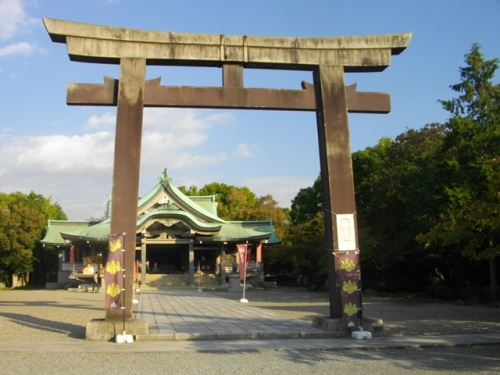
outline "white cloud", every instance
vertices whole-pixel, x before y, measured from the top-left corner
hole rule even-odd
[[[19,42],[21,43],[14,44],[4,47],[0,48],[0,57],[4,57],[21,54],[28,55],[32,53],[38,49],[35,45],[30,45],[29,43],[23,42]]]
[[[63,135],[32,137],[28,137],[21,139],[14,143],[18,152],[15,159],[15,168],[29,172],[34,170],[48,174],[71,173],[82,173],[80,172],[92,173],[98,170],[109,170],[112,166],[112,161],[114,138],[114,134],[107,132],[100,132],[92,134],[85,134],[81,136],[67,136]]]
[[[116,123],[116,114],[106,113],[100,116],[94,115],[90,116],[85,125],[84,126],[85,129],[97,129],[103,127],[107,128],[114,127]]]
[[[32,191],[51,198],[59,203],[70,219],[83,219],[101,216],[104,210],[107,197],[111,192],[112,169],[113,161],[115,115],[108,113],[90,116],[84,125],[85,133],[71,136],[58,134],[54,135],[15,137],[5,128],[0,134],[0,191],[6,193],[17,191],[28,193]],[[219,122],[228,121],[228,116],[215,114],[209,111],[196,112],[189,110],[168,110],[158,111],[146,109],[144,118],[141,159],[141,177],[157,176],[165,166],[172,170],[194,169],[223,162],[228,158],[224,152],[204,153],[200,149],[210,136],[206,131]]]
[[[256,156],[257,154],[253,151],[257,149],[257,145],[249,145],[245,143],[242,143],[238,145],[236,155],[240,157],[247,158],[251,158]]]
[[[89,116],[84,125],[84,133],[71,136],[59,134],[38,136],[16,137],[6,128],[0,134],[0,191],[6,193],[17,191],[28,193],[32,191],[46,196],[59,203],[70,219],[79,220],[102,216],[108,196],[111,192],[114,142],[114,126],[116,119],[114,114],[106,113]],[[240,144],[236,155],[229,155],[223,150],[207,151],[204,147],[210,135],[210,129],[231,120],[231,116],[218,112],[169,109],[165,110],[145,109],[141,158],[141,193],[147,192],[153,185],[160,172],[167,166],[177,180],[181,184],[183,176],[197,176],[190,171],[200,171],[211,166],[222,164],[235,157],[252,157],[255,153],[256,145]],[[287,207],[300,189],[311,185],[313,181],[281,176],[249,178],[242,182],[259,196],[271,193],[280,206]],[[212,182],[222,177],[213,175],[205,176]],[[192,181],[200,187],[208,182]]]
[[[29,31],[33,25],[39,22],[39,21],[27,16],[24,10],[24,0],[0,0],[0,40],[6,40],[14,37],[17,33]]]
[[[228,113],[220,113],[213,111],[209,111],[189,109],[163,108],[144,108],[144,126],[153,128],[166,129],[170,131],[197,131],[206,130],[217,124],[225,123],[233,120],[233,117]]]

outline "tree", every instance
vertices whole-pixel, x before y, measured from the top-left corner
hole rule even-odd
[[[225,220],[230,220],[237,221],[248,220],[248,210],[256,206],[257,202],[257,196],[246,187],[237,187],[221,183],[214,182],[204,186],[198,190],[194,185],[187,189],[183,186],[179,188],[185,195],[202,196],[216,195],[217,202],[219,202],[218,207],[218,213],[219,217]]]
[[[435,195],[436,181],[440,179],[435,163],[435,154],[440,149],[444,136],[444,127],[438,124],[430,124],[419,130],[408,130],[397,137],[394,141],[388,138],[381,139],[377,145],[353,154],[353,165],[355,185],[360,253],[364,277],[377,279],[402,278],[425,278],[431,271],[432,264],[422,253],[420,246],[416,243],[415,238],[420,232],[429,228],[429,217],[432,217],[439,195]]]
[[[281,208],[271,195],[266,195],[258,198],[248,187],[237,187],[221,183],[214,183],[206,184],[200,189],[192,185],[188,190],[183,185],[178,189],[188,196],[204,196],[215,195],[218,203],[218,214],[222,219],[230,221],[272,220],[275,228],[276,235],[282,240],[288,228],[288,210]]]
[[[498,67],[498,59],[485,60],[478,44],[474,44],[469,54],[465,55],[466,66],[460,69],[461,82],[451,86],[452,90],[459,94],[457,98],[440,102],[450,114],[450,118],[446,124],[446,137],[443,149],[443,177],[447,182],[444,191],[446,202],[441,206],[442,210],[436,224],[419,239],[429,247],[436,246],[461,249],[462,256],[480,261],[488,259],[490,266],[491,299],[498,299],[496,271],[496,260],[500,254],[500,229],[499,225],[500,207],[499,187],[500,183],[499,153],[500,147],[500,86],[491,82]]]
[[[297,225],[308,221],[314,218],[319,210],[320,212],[323,201],[322,194],[321,173],[314,182],[313,186],[301,189],[292,201],[290,216],[292,225]]]
[[[266,272],[279,276],[290,277],[296,277],[299,275],[306,277],[317,286],[323,285],[326,280],[328,273],[325,246],[324,217],[322,212],[318,211],[310,220],[291,227],[287,235],[283,239],[282,245],[272,247],[267,254]]]
[[[0,273],[7,284],[11,274],[21,274],[34,271],[34,279],[42,283],[46,282],[49,274],[57,273],[58,264],[57,251],[51,247],[44,247],[38,242],[43,236],[44,229],[49,219],[66,220],[66,216],[59,204],[51,202],[51,198],[47,198],[33,192],[27,195],[17,192],[9,194],[0,193]]]
[[[41,232],[45,225],[45,220],[43,215],[34,209],[30,208],[20,202],[12,205],[11,208],[4,207],[1,211],[0,222],[0,266],[4,275],[4,280],[13,274],[20,275],[33,271],[33,254],[32,250],[35,246],[36,241],[40,240]]]
[[[278,202],[270,195],[264,195],[266,196],[259,197],[256,205],[248,210],[247,220],[272,220],[274,224],[276,234],[278,238],[283,239],[288,231],[288,224],[289,220],[287,214],[287,210],[283,209],[278,206]]]

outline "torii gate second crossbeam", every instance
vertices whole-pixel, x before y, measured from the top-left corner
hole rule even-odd
[[[193,34],[138,30],[87,24],[44,18],[46,28],[53,42],[66,43],[70,59],[74,61],[120,64],[120,76],[117,81],[107,77],[104,84],[68,84],[67,103],[74,105],[117,105],[117,119],[113,173],[111,233],[135,233],[136,223],[143,110],[144,106],[159,107],[233,108],[316,111],[324,202],[326,246],[329,271],[330,318],[342,319],[344,329],[359,327],[359,318],[361,310],[359,257],[354,190],[347,112],[386,113],[390,111],[389,94],[356,92],[356,85],[345,87],[344,73],[382,71],[390,64],[391,56],[401,53],[407,46],[411,38],[411,33],[352,37],[310,38],[258,37]],[[170,65],[222,67],[223,77],[221,87],[181,87],[161,86],[159,79],[145,81],[146,65]],[[304,70],[313,72],[313,84],[303,83],[301,90],[259,89],[245,88],[243,84],[243,68]],[[131,273],[134,258],[135,236],[128,235],[125,244],[125,255],[126,273]],[[132,278],[125,282],[125,314],[127,319],[132,319]],[[106,310],[106,320],[120,320],[123,313]]]

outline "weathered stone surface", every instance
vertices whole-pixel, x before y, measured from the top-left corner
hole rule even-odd
[[[347,71],[379,71],[390,65],[392,55],[401,53],[408,45],[412,37],[412,33],[342,37],[321,37],[317,38],[299,37],[261,37],[196,34],[140,30],[81,23],[47,18],[43,18],[44,24],[53,42],[66,43],[70,57],[73,61],[98,62],[118,62],[120,58],[146,58],[152,63],[159,65],[166,65],[173,60],[187,65],[208,66],[217,66],[222,62],[241,63],[248,67],[268,65],[279,66],[286,69],[295,69],[299,66],[310,66],[332,64],[345,66]]]
[[[123,322],[119,322],[107,321],[103,319],[92,319],[86,326],[86,332],[85,339],[91,341],[109,341],[114,339],[117,334],[123,334]],[[135,336],[140,335],[144,336],[149,334],[149,328],[147,322],[143,319],[133,319],[125,322],[125,329],[126,333]]]
[[[343,331],[342,322],[343,321],[339,318],[319,317],[314,317],[312,326],[326,331]]]

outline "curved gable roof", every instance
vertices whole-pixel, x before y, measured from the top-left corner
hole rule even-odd
[[[209,222],[225,223],[225,221],[217,216],[216,211],[216,206],[215,197],[210,196],[204,197],[197,197],[194,199],[185,195],[174,185],[170,176],[164,171],[154,188],[147,194],[143,197],[139,199],[138,206],[138,214],[139,216],[153,209],[157,209],[161,206],[170,207],[174,206],[182,210],[191,215],[201,222]],[[207,202],[211,202],[212,212],[204,208],[210,206]],[[197,204],[197,202],[203,202],[203,204]]]
[[[142,231],[154,223],[164,220],[172,220],[184,223],[190,230],[196,240],[210,242],[266,241],[268,243],[276,243],[280,242],[275,235],[271,221],[247,222],[227,222],[216,215],[216,205],[215,196],[199,197],[195,199],[184,195],[178,188],[173,185],[172,180],[165,171],[160,177],[158,182],[152,190],[138,201],[137,233]],[[110,233],[110,219],[100,222],[85,222],[53,221],[49,223],[47,233],[42,242],[46,244],[60,245],[72,241],[89,241],[106,242]],[[196,201],[202,202],[205,206],[214,208],[214,213],[200,205]]]

